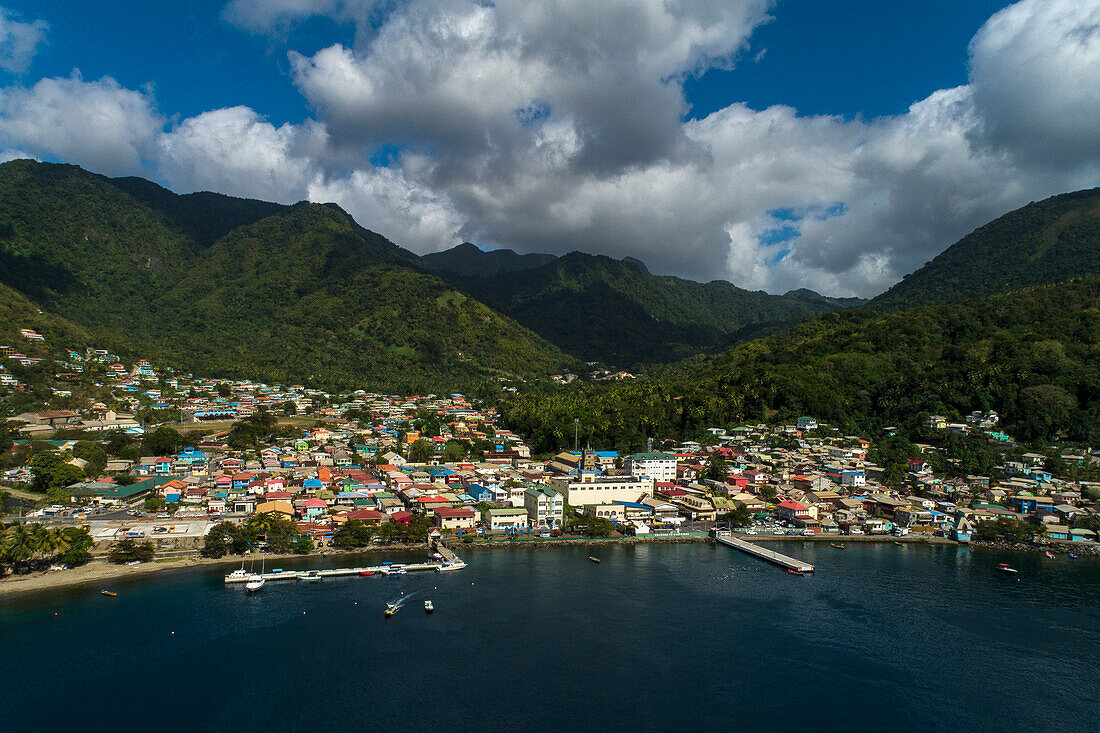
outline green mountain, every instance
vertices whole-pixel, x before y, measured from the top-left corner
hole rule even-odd
[[[1072,277],[1100,273],[1100,187],[1056,196],[1030,204],[1004,215],[969,234],[886,292],[870,301],[873,306],[884,309],[897,309],[917,305],[951,302],[962,298],[977,297],[1014,290],[1032,285],[1064,281]]]
[[[858,299],[831,299],[805,289],[780,296],[744,290],[724,281],[701,283],[670,276],[654,276],[636,259],[615,260],[609,257],[573,252],[536,267],[498,271],[488,275],[478,275],[477,260],[485,256],[484,273],[494,270],[488,254],[474,248],[463,248],[463,267],[468,276],[451,270],[442,275],[472,294],[577,357],[623,366],[674,361],[702,351],[719,349],[734,344],[745,327],[847,308],[862,302]]]
[[[506,272],[514,272],[537,267],[549,263],[556,259],[555,255],[533,253],[529,254],[519,254],[509,249],[484,251],[471,243],[463,243],[447,250],[422,256],[423,260],[438,270],[461,277],[487,277]]]
[[[179,196],[142,179],[108,179],[71,166],[15,161],[0,165],[0,282],[113,346],[205,374],[246,376],[282,382],[302,381],[326,386],[418,391],[468,386],[491,374],[541,375],[572,363],[557,348],[443,281],[414,255],[361,227],[336,206],[304,203],[287,206],[204,193]]]
[[[1100,440],[1100,277],[1091,277],[1053,285],[1035,286],[1007,294],[937,306],[922,306],[887,314],[868,307],[827,314],[782,333],[746,343],[715,357],[698,357],[669,367],[661,377],[611,385],[582,385],[543,394],[511,396],[500,408],[507,426],[529,436],[537,450],[551,451],[572,441],[573,420],[579,417],[583,439],[634,450],[648,437],[671,438],[699,437],[705,428],[771,418],[792,421],[799,415],[811,415],[847,431],[869,431],[886,426],[919,427],[921,413],[941,414],[956,421],[973,410],[997,410],[1008,433],[1025,440],[1057,436],[1093,444]]]

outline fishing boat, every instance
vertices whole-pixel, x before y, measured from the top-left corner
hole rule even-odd
[[[322,576],[321,576],[319,571],[315,570],[306,573],[302,573],[297,576],[298,580],[303,581],[312,582],[321,580]]]
[[[101,590],[101,594],[105,596],[113,597],[117,597],[117,593],[103,589],[105,590]]]
[[[830,546],[834,548],[841,549],[846,549],[845,545],[836,543],[830,543]]]
[[[360,570],[359,575],[365,577],[369,577],[374,575],[374,571],[361,571]]]
[[[589,556],[588,559],[593,562],[598,564],[600,562],[599,558],[597,558],[593,556]]]
[[[1011,567],[1006,563],[998,563],[995,567],[995,569],[1002,573],[1011,574],[1016,574],[1019,572],[1017,570]]]
[[[396,614],[398,609],[397,605],[393,603],[387,603],[385,611],[385,616],[390,617]]]
[[[423,606],[424,604],[424,610],[428,613],[434,612],[434,606],[431,600],[425,600]]]

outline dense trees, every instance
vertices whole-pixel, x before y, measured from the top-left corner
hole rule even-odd
[[[54,451],[44,451],[34,455],[30,460],[29,465],[34,477],[31,488],[34,491],[49,495],[57,492],[62,488],[81,481],[85,476],[84,471],[76,466],[68,463],[63,455]]]
[[[153,559],[155,553],[152,543],[147,541],[139,543],[132,539],[123,539],[112,545],[108,552],[108,561],[117,564],[124,564],[130,562],[147,562]]]
[[[1055,437],[1092,443],[1100,438],[1100,278],[1087,278],[954,305],[920,307],[888,315],[867,309],[828,314],[784,333],[754,341],[713,358],[696,358],[668,368],[656,378],[611,385],[581,385],[505,398],[500,411],[506,425],[529,437],[536,452],[548,453],[572,444],[574,418],[580,419],[583,439],[624,450],[637,450],[647,438],[698,438],[706,426],[723,426],[746,421],[792,421],[806,413],[848,432],[870,432],[891,424],[911,433],[920,429],[920,414],[937,413],[958,421],[973,409],[996,409],[1007,432],[1025,441]],[[973,456],[976,465],[985,464],[985,457]]]
[[[20,523],[12,526],[0,533],[0,566],[27,567],[37,562],[55,561],[67,564],[71,567],[85,563],[90,559],[90,550],[94,543],[89,534],[83,529],[75,528],[48,527],[38,523]]]
[[[336,206],[305,203],[287,206],[207,194],[202,198],[180,197],[142,180],[99,177],[74,167],[16,161],[0,165],[0,218],[8,225],[0,242],[0,282],[30,297],[42,307],[96,331],[102,342],[117,350],[142,353],[197,372],[340,388],[369,382],[380,389],[409,393],[466,387],[503,372],[527,376],[549,373],[572,363],[554,346],[446,283],[412,255],[357,224]],[[65,339],[76,347],[88,339]]]
[[[1060,282],[1079,275],[1100,273],[1100,188],[1055,196],[1032,204],[1007,214],[972,232],[872,302],[877,307],[895,309],[924,304],[946,303],[965,297],[981,297],[1038,284]]]

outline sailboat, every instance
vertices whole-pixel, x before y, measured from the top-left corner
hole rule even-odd
[[[266,581],[263,576],[264,572],[264,566],[265,556],[261,563],[261,572],[259,575],[255,575],[247,582],[245,587],[248,592],[256,592],[263,588]]]

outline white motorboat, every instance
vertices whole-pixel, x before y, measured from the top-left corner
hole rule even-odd
[[[438,568],[438,572],[454,571],[462,569],[466,567],[466,563],[460,561],[458,562],[449,562],[441,564]]]
[[[316,581],[320,581],[322,578],[319,571],[314,570],[304,573],[297,575],[298,580],[303,581],[312,582]]]
[[[254,574],[252,578],[247,582],[245,587],[247,592],[256,592],[263,588],[266,581],[264,577],[263,578],[265,563],[264,565],[265,557],[261,563],[261,572],[257,575]]]
[[[423,606],[424,604],[424,610],[428,613],[434,612],[434,606],[431,600],[425,600]]]

